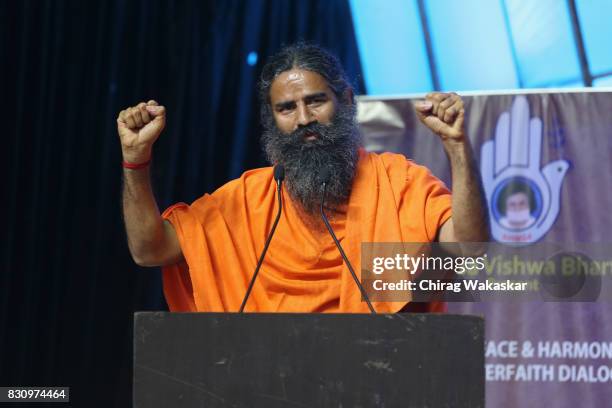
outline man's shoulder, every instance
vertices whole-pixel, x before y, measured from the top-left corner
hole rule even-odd
[[[408,160],[405,155],[399,153],[387,152],[367,152],[368,156],[374,160],[379,160],[386,164],[393,165],[400,165],[404,164]]]
[[[273,167],[264,167],[247,170],[241,176],[228,182],[222,186],[213,193],[213,196],[243,194],[264,193],[268,191],[273,181]]]
[[[404,155],[399,153],[386,152],[377,153],[373,152],[366,153],[370,160],[375,162],[377,161],[382,164],[388,173],[398,174],[402,174],[407,178],[411,178],[420,175],[428,175],[432,173],[430,171],[426,166],[418,164]]]

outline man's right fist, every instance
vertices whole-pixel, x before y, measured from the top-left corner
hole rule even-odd
[[[139,163],[148,161],[151,155],[152,145],[157,139],[164,128],[165,124],[165,108],[153,100],[151,100],[146,103],[143,102],[133,107],[130,107],[120,112],[117,121],[118,134],[120,138],[124,160],[131,163]]]

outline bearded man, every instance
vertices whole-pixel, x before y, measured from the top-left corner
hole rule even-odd
[[[329,177],[325,202],[331,225],[356,271],[360,271],[360,246],[362,242],[480,242],[488,240],[487,210],[468,138],[464,132],[464,104],[457,94],[432,93],[416,105],[416,112],[421,121],[440,137],[452,168],[453,194],[425,168],[410,161],[401,155],[367,153],[361,148],[353,90],[337,58],[317,46],[299,43],[285,48],[271,58],[263,69],[259,88],[264,129],[263,146],[271,165],[284,165],[286,175],[282,190],[283,213],[245,310],[261,312],[369,312],[318,212],[321,199],[321,171],[326,167]],[[251,170],[191,204],[178,203],[159,213],[150,185],[149,168],[152,146],[164,128],[165,109],[153,100],[121,111],[117,120],[124,161],[123,209],[130,251],[136,263],[143,266],[163,266],[165,296],[172,311],[238,311],[277,212],[276,187],[272,167]],[[410,302],[373,302],[376,312],[392,313],[407,309]],[[429,305],[425,310],[436,310],[437,306]]]

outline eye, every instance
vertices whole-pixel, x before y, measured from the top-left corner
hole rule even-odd
[[[279,105],[276,107],[276,111],[279,113],[287,113],[294,109],[295,105],[293,104],[281,104],[283,105]]]
[[[325,103],[327,100],[327,98],[325,97],[318,97],[311,100],[311,104],[318,105]]]

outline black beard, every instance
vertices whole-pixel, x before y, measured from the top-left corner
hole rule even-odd
[[[262,136],[263,145],[267,158],[273,165],[282,164],[285,169],[287,189],[292,199],[311,215],[319,209],[322,192],[320,174],[323,167],[329,168],[331,176],[326,186],[326,206],[335,209],[348,202],[359,158],[360,136],[356,123],[354,105],[340,104],[330,124],[325,126],[317,122],[301,127],[289,134],[282,133],[277,127],[271,117],[264,121],[265,130]],[[316,139],[307,141],[304,136],[310,133],[316,133]]]

